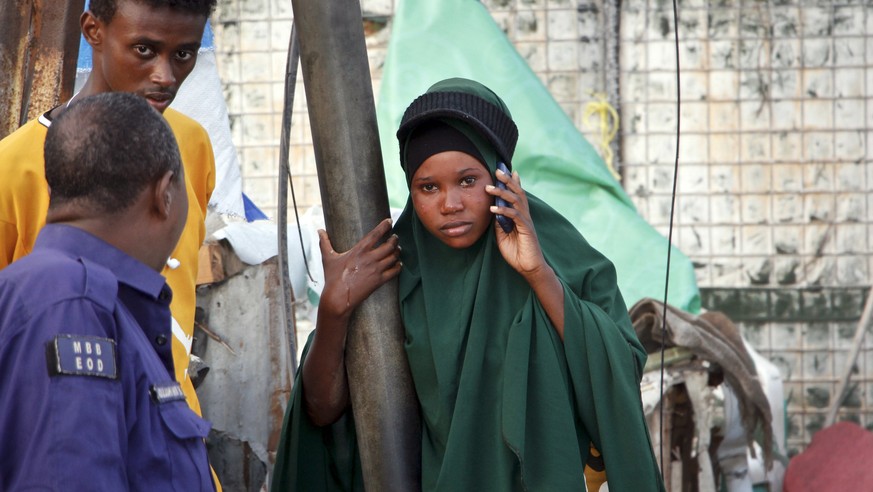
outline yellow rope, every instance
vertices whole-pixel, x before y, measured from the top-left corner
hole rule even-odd
[[[620,180],[620,174],[615,170],[614,163],[614,155],[612,150],[610,144],[617,134],[619,126],[619,116],[616,110],[610,105],[605,94],[591,92],[593,100],[586,104],[583,121],[586,127],[591,128],[599,127],[600,139],[599,145],[603,159],[609,171],[616,180]],[[597,116],[599,121],[597,125],[592,124],[588,121],[594,116]]]

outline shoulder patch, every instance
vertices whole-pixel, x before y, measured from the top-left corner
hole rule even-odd
[[[46,354],[49,376],[68,375],[99,377],[111,379],[118,379],[116,359],[116,342],[112,339],[90,336],[83,336],[67,334],[59,334],[46,344]]]
[[[160,384],[155,384],[150,387],[150,395],[155,402],[159,404],[174,401],[185,400],[185,395],[180,385],[176,382]]]

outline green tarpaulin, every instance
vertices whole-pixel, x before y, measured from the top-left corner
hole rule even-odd
[[[384,67],[377,113],[391,207],[401,207],[406,203],[407,189],[399,161],[395,132],[406,106],[435,82],[450,77],[464,77],[482,82],[504,98],[519,128],[520,137],[513,161],[525,188],[546,201],[576,225],[590,243],[614,262],[618,273],[619,286],[629,307],[645,296],[663,300],[668,241],[641,217],[619,183],[612,177],[601,158],[576,128],[481,4],[474,0],[398,0],[391,28],[390,43]],[[699,312],[700,302],[692,265],[688,258],[673,247],[670,276],[669,303],[686,311]]]

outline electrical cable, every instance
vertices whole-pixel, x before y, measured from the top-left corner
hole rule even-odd
[[[288,259],[287,228],[287,194],[289,183],[291,192],[301,249],[303,255],[307,273],[311,279],[303,245],[302,233],[297,212],[296,198],[291,177],[289,162],[289,142],[298,67],[300,55],[295,26],[292,22],[287,59],[284,92],[284,103],[280,143],[279,170],[279,199],[277,215],[278,221],[278,258],[280,273],[280,284],[282,292],[283,309],[286,326],[294,326],[293,291],[291,287]],[[291,374],[297,374],[297,350],[296,329],[291,329],[289,335],[291,355]]]
[[[665,369],[664,365],[667,322],[667,312],[670,270],[675,209],[677,191],[680,145],[681,92],[680,87],[680,50],[678,32],[678,9],[677,0],[672,0],[674,25],[674,32],[676,67],[676,136],[675,143],[676,147],[673,176],[667,250],[663,311],[661,331],[660,364],[660,391],[661,399],[659,421],[659,431],[661,435],[660,450],[661,477],[665,476],[664,447],[664,401],[665,395],[664,391]]]

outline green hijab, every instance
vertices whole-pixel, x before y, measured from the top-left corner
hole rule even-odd
[[[612,264],[584,240],[575,227],[537,197],[528,194],[531,216],[546,260],[565,286],[565,338],[562,342],[530,286],[503,258],[490,231],[472,246],[462,250],[451,249],[425,230],[409,200],[394,229],[400,240],[404,267],[399,280],[399,301],[406,334],[406,349],[422,411],[422,490],[580,490],[584,485],[583,471],[592,440],[604,457],[611,491],[662,490],[640,401],[639,384],[646,356],[629,320]],[[429,107],[430,114],[460,130],[475,144],[493,178],[498,158],[510,161],[515,142],[498,141],[503,129],[480,130],[490,122],[488,110],[478,112],[479,117],[459,116]],[[502,100],[478,82],[451,78],[432,87],[426,95],[445,92],[467,94],[485,101],[510,117]],[[406,143],[414,130],[407,123],[429,119],[408,114],[416,108],[412,103],[399,132],[402,164],[405,168]]]
[[[530,209],[544,255],[564,285],[565,334],[562,342],[530,286],[503,258],[490,231],[471,247],[456,251],[426,232],[409,200],[394,229],[400,240],[404,267],[399,279],[400,309],[406,333],[406,349],[422,413],[422,491],[516,490],[556,491],[585,490],[583,472],[591,441],[602,452],[612,492],[663,491],[663,486],[655,462],[640,400],[639,384],[646,356],[630,323],[611,262],[585,242],[575,227],[537,197],[528,194]],[[303,407],[299,372],[288,410],[276,461],[272,490],[363,490],[351,411],[335,425],[319,429],[311,424]],[[510,165],[517,131],[502,100],[482,85],[465,79],[450,79],[437,84],[410,105],[398,131],[404,168],[406,142],[417,125],[436,117],[460,130],[475,144],[493,177],[498,157]]]

